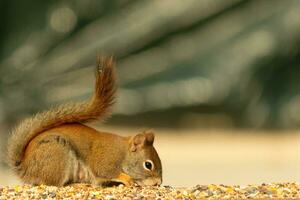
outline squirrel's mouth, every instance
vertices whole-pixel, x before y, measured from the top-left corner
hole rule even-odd
[[[134,181],[140,186],[160,186],[162,183],[162,179],[158,177],[152,177],[150,178],[142,179]]]

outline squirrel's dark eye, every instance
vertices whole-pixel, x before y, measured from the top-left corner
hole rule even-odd
[[[153,163],[151,160],[146,160],[144,163],[144,168],[147,170],[153,170],[153,166],[154,168]]]

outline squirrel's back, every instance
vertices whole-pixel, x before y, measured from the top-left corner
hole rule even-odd
[[[98,58],[97,63],[96,82],[94,95],[90,101],[79,103],[71,103],[62,105],[48,111],[36,114],[36,115],[21,122],[14,130],[8,142],[8,148],[7,157],[9,165],[17,171],[19,166],[21,165],[25,150],[30,141],[42,132],[61,125],[71,123],[80,123],[87,122],[98,119],[103,119],[109,115],[114,102],[115,92],[115,83],[114,62],[112,56],[107,58]]]

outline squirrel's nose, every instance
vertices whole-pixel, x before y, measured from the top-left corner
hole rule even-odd
[[[162,179],[161,178],[157,178],[156,181],[157,182],[153,185],[156,186],[160,186],[162,183]]]

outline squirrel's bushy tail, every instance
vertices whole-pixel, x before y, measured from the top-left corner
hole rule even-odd
[[[114,102],[115,92],[115,84],[114,61],[112,57],[102,58],[104,57],[98,57],[97,62],[95,92],[90,101],[79,103],[71,103],[59,106],[46,112],[39,113],[32,117],[24,120],[14,130],[8,142],[8,151],[7,157],[9,165],[14,168],[18,168],[21,163],[25,149],[30,141],[39,134],[46,130],[66,123],[83,122],[87,122],[98,119],[103,119],[110,114],[111,108]]]

